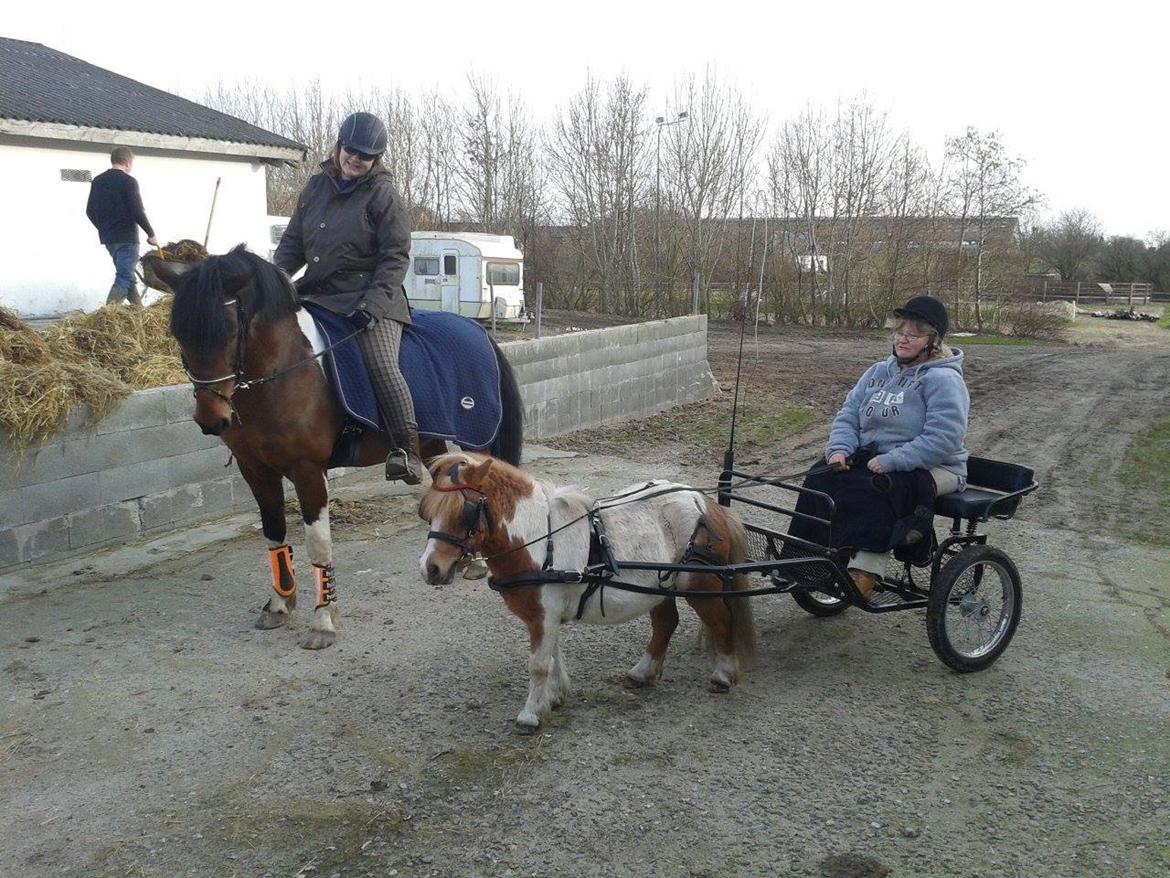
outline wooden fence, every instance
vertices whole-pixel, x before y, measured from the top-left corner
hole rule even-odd
[[[1103,301],[1106,305],[1124,303],[1132,307],[1135,304],[1150,304],[1153,284],[1146,283],[1057,282],[1045,280],[1037,292],[1041,301],[1060,300],[1072,301],[1079,305],[1082,301],[1089,302]]]

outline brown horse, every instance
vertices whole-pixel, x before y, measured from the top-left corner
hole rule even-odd
[[[461,559],[472,552],[482,553],[508,608],[525,624],[530,638],[529,687],[527,702],[515,721],[519,731],[532,732],[551,709],[561,705],[570,685],[561,653],[560,630],[574,618],[586,624],[617,625],[649,613],[653,632],[644,656],[626,673],[626,685],[639,687],[653,682],[661,676],[667,647],[679,620],[674,596],[609,588],[586,594],[586,584],[561,582],[506,587],[506,583],[536,576],[549,564],[551,570],[581,572],[590,561],[590,511],[596,508],[617,560],[674,563],[685,556],[702,557],[721,566],[746,559],[746,532],[735,514],[694,489],[658,480],[621,491],[622,502],[594,502],[577,489],[537,483],[517,468],[486,456],[450,454],[431,463],[433,482],[421,499],[419,514],[432,528],[419,565],[429,584],[449,584]],[[699,615],[714,662],[709,680],[711,692],[728,692],[754,652],[754,628],[747,598],[687,597],[686,591],[726,592],[747,589],[746,576],[734,575],[727,584],[715,573],[678,573],[665,586],[678,591]],[[620,580],[658,591],[658,572],[625,569]]]
[[[318,358],[314,357],[306,332],[313,333],[311,325],[302,325],[294,288],[282,271],[239,247],[226,255],[187,265],[158,261],[151,267],[175,291],[170,330],[179,344],[196,399],[194,418],[205,434],[220,436],[233,455],[259,506],[263,532],[268,541],[273,591],[255,624],[265,630],[285,625],[297,601],[291,549],[286,543],[283,477],[294,485],[304,521],[306,544],[316,587],[316,607],[311,627],[301,646],[313,650],[334,644],[338,619],[329,518],[326,475],[332,451],[347,421]],[[484,333],[499,365],[503,416],[497,443],[501,455],[518,463],[522,444],[522,407],[514,375],[496,344]],[[382,465],[390,448],[384,434],[363,433],[356,456],[358,466]],[[440,440],[424,439],[421,450],[425,459],[446,452],[446,443]]]

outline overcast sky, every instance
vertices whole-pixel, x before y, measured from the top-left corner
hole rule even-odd
[[[1170,179],[1165,152],[1170,139],[1166,76],[1167,3],[1124,0],[1091,4],[1072,2],[848,2],[792,4],[714,0],[705,3],[563,2],[310,3],[297,13],[289,3],[216,0],[199,4],[127,4],[118,13],[102,11],[113,4],[11,4],[0,19],[0,35],[38,42],[155,86],[197,98],[215,80],[264,79],[280,84],[319,78],[327,88],[378,85],[412,91],[436,87],[461,97],[469,70],[492,77],[502,89],[519,91],[537,118],[547,117],[583,84],[587,70],[602,78],[623,72],[650,88],[653,108],[659,112],[678,75],[712,66],[742,90],[774,125],[811,103],[828,106],[862,91],[936,158],[945,138],[970,126],[1000,130],[1010,151],[1026,159],[1025,180],[1047,197],[1046,214],[1081,206],[1095,213],[1108,233],[1145,237],[1153,230],[1170,230]]]

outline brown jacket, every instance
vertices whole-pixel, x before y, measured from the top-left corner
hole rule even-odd
[[[296,283],[300,297],[343,315],[361,310],[378,319],[388,318],[408,325],[411,321],[402,281],[409,265],[410,227],[405,205],[385,169],[379,164],[347,192],[339,192],[336,183],[341,173],[331,159],[321,163],[321,171],[310,178],[300,196],[295,211],[272,259],[276,265],[291,275],[302,266],[308,266],[303,277]]]

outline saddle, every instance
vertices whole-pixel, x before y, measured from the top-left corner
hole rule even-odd
[[[464,449],[492,451],[499,434],[502,417],[499,365],[487,332],[478,323],[453,313],[415,310],[412,314],[412,324],[404,327],[398,363],[411,391],[420,436],[454,442]],[[310,303],[301,306],[310,314],[328,349],[323,358],[326,373],[347,416],[347,424],[338,440],[329,466],[353,466],[361,436],[366,431],[386,432],[360,348],[353,325],[347,318]]]

